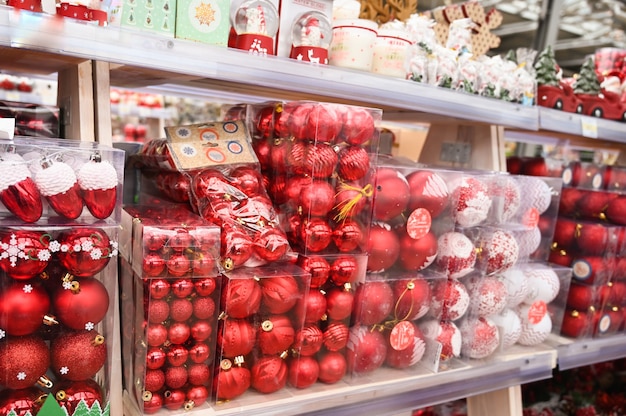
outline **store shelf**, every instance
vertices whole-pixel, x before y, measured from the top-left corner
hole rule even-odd
[[[536,107],[519,105],[482,97],[462,94],[454,91],[374,74],[328,66],[311,65],[285,58],[253,56],[242,51],[110,27],[106,28],[70,19],[59,19],[46,15],[15,10],[7,7],[0,7],[0,45],[10,46],[7,53],[13,52],[15,65],[28,61],[28,51],[33,50],[52,54],[58,61],[61,54],[71,59],[82,58],[114,63],[111,74],[111,85],[132,88],[176,82],[183,85],[200,86],[209,90],[229,92],[235,90],[269,98],[331,100],[381,108],[443,115],[452,118],[536,130],[538,126],[538,111]],[[21,54],[15,52],[21,48]]]
[[[122,117],[131,116],[145,118],[168,119],[174,116],[176,111],[172,108],[151,108],[132,105],[125,105],[111,104],[111,113]]]
[[[611,361],[620,358],[626,357],[626,334],[618,335],[592,339],[571,339],[554,335],[550,337],[547,343],[551,345],[557,350],[558,356],[558,366],[560,370],[565,370],[601,362]]]
[[[600,139],[622,143],[626,143],[626,123],[616,121],[597,118],[589,116],[566,112],[548,108],[539,107],[539,129],[542,130],[567,134],[593,139]]]
[[[184,414],[190,416],[276,415],[279,408],[281,414],[298,415],[370,415],[383,416],[457,399],[551,377],[556,363],[556,350],[544,344],[532,348],[516,346],[487,360],[453,361],[446,370],[435,374],[425,369],[405,371],[382,368],[372,373],[368,379],[351,379],[330,385],[320,383],[303,390],[284,389],[271,395],[263,395],[249,391],[238,399],[212,407],[205,405]],[[127,395],[125,399],[127,416],[138,415],[137,410],[132,411]]]

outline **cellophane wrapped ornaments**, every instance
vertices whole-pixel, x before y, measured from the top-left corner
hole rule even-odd
[[[271,399],[290,397],[287,385],[296,386],[312,376],[313,368],[303,369],[298,359],[300,350],[306,347],[299,341],[305,324],[305,304],[309,291],[311,274],[290,262],[275,262],[264,266],[239,268],[223,274],[219,320],[217,332],[216,366],[213,376],[213,399],[215,407],[226,408],[259,402],[259,395],[271,395]]]
[[[67,141],[60,142],[19,139],[4,144],[1,155],[4,185],[2,192],[3,214],[0,220],[0,390],[2,414],[34,414],[51,411],[65,412],[69,415],[91,413],[96,415],[107,414],[115,407],[111,399],[118,396],[121,377],[119,359],[115,346],[120,344],[115,324],[117,313],[117,269],[119,214],[118,198],[123,174],[123,153],[105,146]],[[111,188],[80,187],[82,183],[94,184],[107,175],[110,168]],[[68,178],[74,182],[67,188]]]
[[[250,146],[248,133],[244,121],[225,121],[167,128],[168,140],[154,140],[146,145],[139,158],[143,166],[153,168],[147,170],[154,179],[162,195],[169,196],[176,201],[187,202],[193,211],[221,228],[221,266],[228,271],[243,266],[252,267],[284,259],[291,254],[291,248],[276,211],[269,198],[257,158]]]
[[[135,412],[151,414],[163,409],[178,411],[207,408],[211,392],[215,360],[221,281],[219,271],[220,229],[192,212],[183,204],[125,206],[125,230],[129,232],[125,237],[123,259],[121,268],[122,352],[124,360],[124,383],[127,405]]]

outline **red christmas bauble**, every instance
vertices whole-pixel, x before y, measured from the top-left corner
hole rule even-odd
[[[167,243],[167,246],[176,252],[180,253],[190,248],[193,244],[193,239],[188,230],[183,228],[178,228],[174,230]]]
[[[579,284],[573,281],[570,285],[567,298],[567,307],[571,309],[579,310],[583,311],[588,310],[591,306],[595,306],[599,299],[599,290],[598,286],[593,285]]]
[[[257,280],[251,278],[247,279],[232,279],[225,281],[225,286],[222,292],[222,299],[221,303],[223,308],[227,315],[233,318],[245,318],[258,312],[261,304],[262,294],[261,287]]]
[[[10,282],[6,285],[0,285],[0,329],[7,333],[5,334],[16,336],[29,335],[34,333],[42,325],[44,317],[49,311],[50,305],[50,300],[46,291],[40,284],[28,284],[16,281]]]
[[[287,252],[289,248],[289,243],[287,237],[282,230],[276,228],[266,227],[254,238],[254,252],[262,259],[271,262],[281,259]]]
[[[231,270],[244,264],[251,256],[253,252],[253,243],[251,239],[245,231],[242,226],[238,225],[234,222],[230,222],[222,224],[221,243],[221,256],[223,265],[227,270]]]
[[[105,405],[102,390],[99,384],[95,380],[87,379],[89,380],[77,381],[64,381],[55,386],[55,396],[60,406],[64,408],[69,415],[74,414],[80,403],[83,402],[91,409],[95,402],[99,403],[102,409]]]
[[[465,315],[469,307],[470,301],[469,294],[464,284],[457,280],[451,279],[440,279],[433,282],[431,302],[430,307],[429,314],[437,319],[454,321]]]
[[[225,359],[220,362],[220,367],[214,379],[213,384],[214,393],[217,400],[231,400],[243,394],[251,386],[251,375],[250,370],[244,367],[234,365],[229,359]]]
[[[295,331],[289,318],[284,315],[272,315],[263,321],[257,331],[258,337],[258,346],[263,354],[268,355],[279,354],[289,349],[295,339]]]
[[[387,344],[385,339],[381,332],[370,330],[367,326],[357,325],[350,330],[350,337],[347,347],[346,359],[348,368],[356,373],[368,373],[377,369],[384,363],[387,353]]]
[[[370,159],[366,150],[360,146],[348,146],[339,151],[338,156],[339,161],[337,168],[337,172],[341,178],[346,181],[354,181],[362,179],[368,172],[370,168]]]
[[[354,220],[348,219],[339,223],[334,228],[332,236],[333,241],[339,252],[351,252],[360,248],[364,241],[365,233],[360,223]]]
[[[606,209],[606,217],[613,223],[622,225],[626,225],[626,196],[619,196],[610,201]]]
[[[188,378],[188,374],[187,369],[183,366],[176,367],[172,366],[173,367],[168,367],[165,371],[165,383],[169,388],[174,389],[178,389],[183,387],[187,382]]]
[[[335,188],[335,198],[333,210],[333,218],[338,221],[348,218],[353,218],[361,213],[373,192],[370,183],[364,186],[357,182],[343,182],[339,181]]]
[[[166,265],[168,272],[171,276],[180,277],[184,276],[191,271],[192,264],[190,259],[186,255],[178,253],[173,253],[170,257],[166,262]]]
[[[144,257],[142,263],[142,269],[144,273],[147,277],[156,277],[162,274],[166,267],[166,262],[160,254],[152,252],[148,252]]]
[[[189,348],[188,352],[191,362],[196,363],[202,363],[207,361],[211,355],[211,349],[206,343],[198,342]]]
[[[396,234],[387,224],[375,223],[371,225],[367,248],[368,255],[367,270],[374,272],[381,272],[390,268],[394,265],[400,254],[400,242]]]
[[[43,208],[41,195],[23,159],[16,154],[7,152],[3,156],[5,157],[0,162],[0,176],[2,180],[0,183],[0,200],[8,210],[21,220],[28,223],[36,222],[42,215]],[[17,160],[8,158],[14,156]]]
[[[573,338],[579,338],[585,336],[591,336],[592,334],[593,318],[589,312],[572,309],[568,309],[565,310],[561,327],[561,334]]]
[[[0,415],[5,416],[11,414],[17,416],[23,416],[37,414],[43,403],[43,395],[41,391],[34,387],[14,390],[10,389],[6,389],[0,392]]]
[[[348,289],[340,287],[331,287],[326,294],[326,304],[327,306],[326,313],[331,320],[340,321],[350,317],[354,304],[354,295],[352,291]]]
[[[50,347],[51,363],[51,369],[62,379],[74,381],[82,381],[93,377],[103,366],[106,360],[107,354],[107,347],[104,337],[95,331],[73,331],[59,334],[51,343]]]
[[[187,366],[188,378],[188,383],[195,386],[200,385],[206,385],[210,378],[210,369],[208,365],[204,363],[195,363]]]
[[[301,312],[297,318],[299,322],[304,322],[304,324],[311,324],[320,321],[325,316],[327,304],[326,296],[319,290],[315,288],[309,290],[306,296],[302,297],[296,307],[296,312]]]
[[[338,351],[343,349],[347,344],[350,330],[347,325],[341,322],[331,322],[327,327],[323,333],[323,344],[328,351]]]
[[[171,345],[167,352],[167,360],[169,365],[172,366],[177,367],[181,366],[185,364],[189,356],[189,351],[182,345]]]
[[[290,385],[300,389],[306,388],[314,384],[317,380],[319,373],[319,365],[316,359],[309,357],[298,357],[289,362],[288,381]]]
[[[211,297],[205,296],[199,296],[194,298],[192,302],[193,307],[193,314],[195,318],[204,320],[213,317],[216,311],[216,307],[215,302]]]
[[[216,169],[207,168],[200,171],[195,174],[192,179],[192,192],[196,198],[215,198],[221,196],[217,194],[216,189],[218,189],[220,183],[226,182],[226,180],[223,173]]]
[[[197,294],[202,297],[206,297],[211,295],[215,291],[217,284],[216,279],[211,277],[204,278],[194,279],[194,287]]]
[[[99,219],[105,219],[111,215],[115,209],[117,202],[118,175],[114,166],[109,162],[105,160],[100,160],[99,157],[92,157],[90,161],[82,165],[78,170],[76,174],[78,183],[81,189],[81,195],[86,207],[93,216]]]
[[[395,319],[402,320],[415,320],[424,316],[430,308],[431,294],[430,286],[426,280],[420,277],[413,279],[405,279],[397,280],[392,283],[392,287],[395,305],[393,310]]]
[[[424,355],[426,348],[426,344],[424,336],[415,323],[408,321],[402,321],[393,327],[389,332],[386,358],[385,363],[391,367],[396,368],[408,368],[418,363]]]
[[[617,194],[613,192],[594,190],[585,190],[578,204],[578,213],[582,219],[597,220],[606,218],[606,210],[609,205],[611,200],[617,197]]]
[[[175,298],[170,301],[170,311],[169,315],[173,321],[184,322],[188,320],[192,316],[193,312],[193,305],[191,301],[185,298]]]
[[[232,183],[249,197],[252,197],[264,192],[262,174],[254,168],[247,166],[239,166],[232,170],[229,175]]]
[[[168,333],[167,328],[163,324],[159,323],[160,324],[149,324],[146,334],[146,340],[149,346],[157,347],[163,345],[167,341]]]
[[[341,380],[345,376],[347,369],[347,364],[346,359],[343,353],[331,351],[323,355],[319,360],[319,371],[318,380],[327,384],[333,384]]]
[[[211,336],[213,329],[212,322],[207,320],[197,320],[192,324],[190,329],[191,331],[191,338],[198,342],[207,340]]]
[[[191,334],[191,329],[189,325],[185,322],[173,322],[168,328],[168,342],[175,344],[182,344],[186,342],[190,338]]]
[[[50,354],[47,345],[40,337],[34,336],[23,336],[25,337],[8,338],[0,344],[0,385],[10,389],[24,389],[32,386],[38,381],[41,376],[45,375],[50,363]]]
[[[112,246],[108,235],[102,229],[92,228],[75,228],[62,232],[58,239],[61,245],[58,255],[62,265],[73,275],[77,277],[89,277],[94,275],[104,269],[110,261],[111,256],[116,255],[116,251]]]
[[[558,217],[554,228],[553,245],[554,248],[560,250],[568,250],[575,247],[576,242],[576,238],[579,232],[580,224],[575,220],[563,217]]]
[[[109,308],[109,296],[106,288],[103,283],[96,279],[81,279],[72,281],[79,286],[72,285],[68,288],[59,288],[52,297],[52,305],[55,315],[62,324],[74,330],[90,329],[104,318]]]
[[[572,218],[577,216],[578,210],[578,204],[583,194],[583,190],[577,188],[567,187],[563,187],[561,193],[559,204],[558,212],[560,216],[568,217]]]
[[[287,379],[288,368],[285,360],[277,356],[265,356],[255,361],[255,362],[251,369],[251,386],[259,392],[267,394],[275,392],[281,389],[286,385]]]
[[[436,235],[431,232],[426,233],[423,237],[417,239],[413,238],[406,232],[402,231],[399,237],[400,244],[399,257],[399,263],[405,271],[420,271],[431,265],[434,261],[437,255],[438,244]]]
[[[459,278],[473,271],[476,263],[477,256],[475,248],[471,240],[466,236],[459,232],[446,232],[438,238],[438,254],[436,262],[439,268],[451,278]]]
[[[150,370],[155,370],[161,368],[165,364],[167,355],[161,348],[155,347],[150,347],[146,353],[146,368]]]
[[[241,319],[227,319],[219,323],[221,327],[218,333],[217,342],[221,349],[221,354],[226,357],[235,357],[240,355],[244,356],[251,352],[256,344],[257,332],[253,325],[248,321]]]
[[[299,256],[298,260],[298,264],[302,269],[311,274],[310,286],[312,289],[321,287],[325,284],[329,277],[330,271],[330,265],[324,257],[315,255],[309,256]]]
[[[290,141],[286,140],[275,141],[270,147],[269,160],[269,165],[267,169],[275,170],[275,172],[282,173],[286,172],[288,169],[287,162],[288,162],[291,149],[292,145]]]
[[[609,229],[604,224],[596,223],[589,223],[585,222],[584,224],[580,223],[577,228],[576,241],[579,249],[586,255],[598,255],[610,249]]]
[[[144,377],[144,383],[143,390],[151,392],[156,392],[162,388],[165,384],[165,375],[163,371],[159,369],[153,370],[147,370]]]
[[[382,280],[368,281],[358,286],[355,293],[354,308],[352,316],[353,322],[357,322],[363,325],[372,325],[380,323],[392,312],[394,305],[394,294],[389,282]]]
[[[330,143],[336,138],[342,129],[342,125],[340,122],[339,117],[335,109],[335,106],[329,103],[316,103],[310,110],[306,119],[306,123],[302,132],[305,135],[301,136],[296,135],[295,137],[299,139],[310,139],[319,142]]]
[[[274,106],[266,106],[261,108],[258,112],[254,117],[255,121],[254,125],[255,129],[254,133],[265,139],[273,137],[274,131]]]
[[[170,290],[170,284],[168,280],[160,279],[149,280],[149,285],[150,297],[153,299],[163,299],[169,294]]]
[[[303,223],[300,230],[301,236],[301,240],[304,244],[306,250],[313,252],[320,252],[328,247],[332,240],[332,229],[326,220],[321,218],[311,218],[311,219]]]
[[[177,410],[181,408],[185,404],[186,398],[186,394],[184,390],[180,389],[174,389],[172,390],[168,390],[163,394],[164,398],[164,407],[170,410]]]
[[[366,109],[358,107],[344,106],[341,112],[342,116],[342,128],[339,136],[347,143],[353,145],[360,145],[371,139],[375,132],[375,126],[374,119],[371,113]]]
[[[319,352],[323,344],[323,333],[317,325],[312,324],[304,327],[296,333],[293,349],[302,356],[311,356]]]
[[[318,143],[314,144],[307,144],[305,149],[301,172],[296,172],[318,179],[328,179],[335,172],[338,160],[338,156],[332,146],[324,143]]]
[[[193,409],[194,407],[198,407],[204,403],[209,397],[209,393],[208,389],[204,386],[191,386],[187,391],[186,396],[187,402],[185,408]]]
[[[398,171],[392,168],[378,168],[375,175],[374,180],[375,185],[373,195],[373,219],[381,221],[389,221],[397,217],[407,208],[410,196],[410,192],[409,185],[405,177]]]
[[[15,279],[22,280],[29,279],[41,273],[46,269],[50,255],[45,235],[34,231],[12,230],[9,232],[3,233],[0,242],[0,269],[4,270],[9,276]]]
[[[143,409],[144,413],[151,414],[155,413],[163,407],[164,400],[162,395],[158,393],[150,393],[149,397],[145,397],[143,403]]]
[[[407,175],[407,181],[409,185],[410,195],[410,199],[408,205],[408,210],[412,212],[416,209],[421,208],[428,210],[432,218],[437,218],[449,204],[449,191],[444,178],[435,172],[427,170],[418,170]]]
[[[261,286],[262,298],[262,309],[273,314],[280,314],[285,313],[292,309],[302,295],[299,290],[298,283],[294,277],[289,275],[284,276],[261,278],[259,284]]]
[[[364,272],[363,267],[360,267],[355,257],[348,255],[340,255],[334,260],[330,266],[330,278],[333,283],[338,286],[342,286],[347,283],[354,284],[359,278],[361,272]]]
[[[335,194],[334,187],[329,183],[323,180],[316,180],[301,187],[301,189],[298,200],[298,205],[301,210],[301,215],[307,217],[311,216],[316,217],[324,217],[333,209]]]

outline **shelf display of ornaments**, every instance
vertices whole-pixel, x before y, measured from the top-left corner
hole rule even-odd
[[[111,401],[117,399],[116,389],[120,381],[120,357],[116,356],[114,346],[120,341],[114,322],[116,312],[118,240],[124,160],[123,152],[98,144],[17,137],[0,143],[0,168],[2,172],[0,230],[0,410],[7,415],[41,414],[108,415]]]

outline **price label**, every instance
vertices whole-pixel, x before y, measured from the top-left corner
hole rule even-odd
[[[581,117],[582,136],[589,138],[598,138],[598,131],[597,120],[591,117]]]

